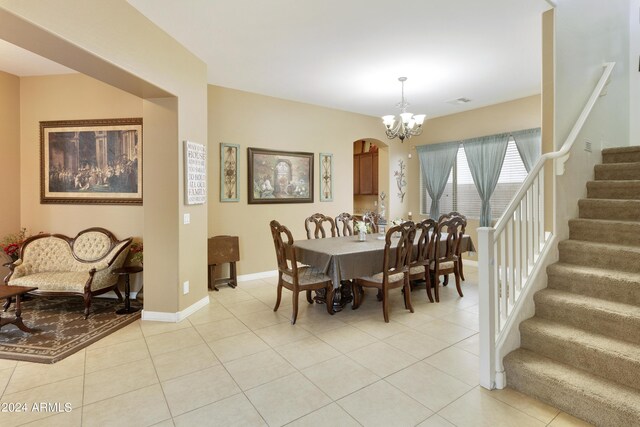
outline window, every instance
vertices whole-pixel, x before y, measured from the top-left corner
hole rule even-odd
[[[457,157],[440,202],[440,213],[456,211],[464,214],[469,218],[479,218],[481,211],[481,200],[476,189],[467,161],[464,149],[461,143]],[[496,188],[491,198],[492,220],[497,220],[502,214],[526,177],[527,173],[516,146],[515,142],[512,138],[508,143],[504,162]],[[424,178],[421,173],[421,212],[424,216],[429,214],[431,203],[431,199],[427,193]]]

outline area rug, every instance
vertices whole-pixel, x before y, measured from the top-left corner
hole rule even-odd
[[[22,303],[22,319],[27,326],[35,330],[34,334],[21,331],[14,325],[6,325],[0,329],[0,359],[8,359],[51,364],[59,361],[134,321],[140,317],[140,311],[130,314],[118,315],[114,312],[123,305],[114,299],[93,298],[89,319],[84,319],[84,303],[82,297],[32,297]],[[15,316],[15,303],[2,316]]]

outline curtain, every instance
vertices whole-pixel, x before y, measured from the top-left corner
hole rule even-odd
[[[510,134],[505,133],[467,140],[463,142],[465,152],[473,180],[482,202],[482,206],[480,220],[480,227],[487,227],[491,225],[491,210],[490,199],[498,182],[506,152]]]
[[[512,133],[516,145],[519,153],[527,172],[529,173],[541,156],[541,128],[533,128]]]
[[[436,220],[439,218],[439,202],[443,193],[457,155],[460,142],[453,142],[451,143],[423,145],[416,147],[420,161],[422,173],[426,186],[427,191],[432,201],[430,209],[430,217]]]

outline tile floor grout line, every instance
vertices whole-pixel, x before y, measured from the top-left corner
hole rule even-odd
[[[153,368],[156,375],[156,379],[158,380],[158,385],[162,394],[165,404],[169,414],[169,418],[175,426],[175,423],[173,423],[173,415],[170,408],[166,395],[158,374],[157,369],[153,360],[149,346],[146,335],[145,337],[143,332],[142,332],[146,347],[147,347],[147,351],[151,360],[151,364]],[[143,388],[149,387],[151,386],[147,386],[136,390],[139,390]],[[142,331],[142,325],[140,323],[140,327]],[[141,319],[137,320],[142,323]],[[167,421],[165,420],[161,420],[160,422]],[[127,393],[122,393],[125,394]]]
[[[240,385],[229,371],[223,362],[216,356],[214,351],[211,348],[210,350],[218,360],[225,371],[243,395],[246,400],[250,403],[256,412],[267,425],[268,425],[264,417],[249,398],[245,392]],[[203,340],[204,338],[200,334],[198,330],[195,331],[200,335]],[[216,402],[212,402],[202,407],[206,406]],[[205,342],[209,348],[208,344],[205,340]],[[235,396],[237,393],[229,397]]]

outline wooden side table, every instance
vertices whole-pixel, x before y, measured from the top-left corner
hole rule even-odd
[[[5,285],[0,285],[0,299],[5,299],[7,300],[3,307],[5,312],[9,307],[13,298],[15,295],[16,301],[15,319],[13,319],[0,317],[0,328],[5,325],[10,324],[14,324],[21,330],[25,332],[33,333],[34,331],[23,323],[21,316],[21,296],[31,291],[38,289],[37,287],[11,286]]]
[[[139,266],[126,266],[128,267],[123,267],[113,270],[112,274],[116,274],[120,276],[125,276],[125,307],[120,309],[116,311],[116,314],[128,314],[133,313],[139,310],[139,307],[132,307],[130,303],[130,275],[138,273],[143,271],[143,267]]]
[[[218,291],[215,285],[215,267],[223,263],[230,263],[230,276],[228,279],[228,286],[235,288],[237,284],[236,262],[239,261],[239,242],[237,236],[229,236],[224,235],[220,236],[215,236],[208,239],[208,282],[209,288]]]

